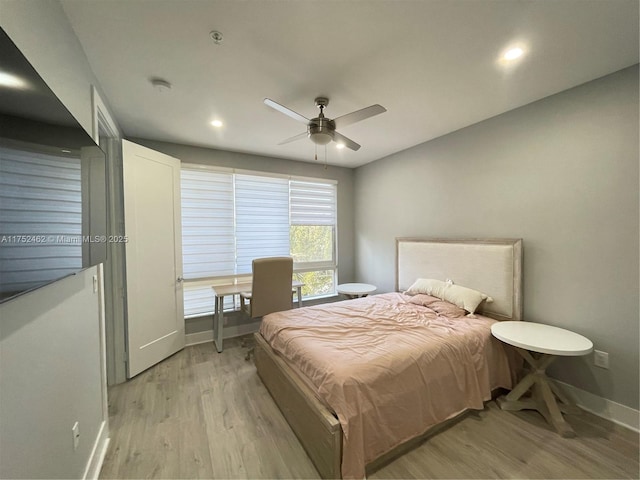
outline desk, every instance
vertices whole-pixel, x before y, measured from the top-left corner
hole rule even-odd
[[[252,288],[252,283],[241,283],[239,284],[229,284],[212,286],[215,299],[214,306],[214,314],[213,327],[214,341],[216,348],[219,353],[223,351],[224,305],[224,297],[229,295],[234,296],[244,292],[251,292]],[[301,290],[305,283],[297,281],[292,281],[292,288],[296,288],[298,308],[302,306],[302,301]]]
[[[365,297],[369,294],[374,292],[378,288],[375,286],[370,284],[360,283],[345,283],[337,286],[337,292],[346,296],[350,299]]]
[[[521,321],[505,321],[492,324],[491,331],[493,336],[506,343],[512,345],[531,367],[531,371],[516,385],[508,395],[498,398],[497,402],[501,409],[515,411],[523,409],[534,409],[541,413],[552,426],[564,437],[575,437],[575,432],[563,418],[562,413],[579,413],[580,409],[575,405],[545,373],[546,368],[559,356],[579,356],[589,354],[593,348],[592,342],[581,335],[564,329],[543,324]],[[522,396],[532,388],[532,396],[521,400]],[[556,398],[561,401],[559,405]],[[530,352],[536,352],[535,356]]]

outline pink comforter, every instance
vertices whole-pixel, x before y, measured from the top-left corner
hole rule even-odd
[[[496,321],[485,317],[467,318],[463,310],[446,302],[424,295],[410,297],[396,292],[363,298],[270,314],[264,317],[260,331],[271,347],[303,374],[321,399],[336,413],[344,433],[343,443],[342,478],[365,478],[365,465],[402,443],[425,432],[429,428],[468,409],[480,409],[496,387],[512,388],[512,370],[502,344],[490,334],[490,325]]]

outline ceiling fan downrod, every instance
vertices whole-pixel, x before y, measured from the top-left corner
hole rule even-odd
[[[335,130],[335,125],[332,120],[325,118],[323,111],[328,104],[329,100],[325,97],[319,97],[315,99],[315,104],[320,110],[319,116],[311,120],[308,125],[308,135],[312,142],[318,145],[325,145],[329,143],[333,140],[333,133]]]

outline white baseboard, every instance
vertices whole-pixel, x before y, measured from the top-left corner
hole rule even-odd
[[[257,332],[259,328],[260,322],[256,322],[232,326],[226,327],[224,328],[223,339],[227,339]],[[213,329],[199,332],[187,334],[185,336],[185,345],[190,346],[204,343],[213,342]]]
[[[83,476],[83,479],[89,479],[94,480],[98,479],[100,472],[107,450],[110,441],[107,421],[103,421],[102,423],[92,451]]]
[[[204,343],[213,342],[213,332],[214,331],[210,330],[205,331],[187,334],[185,336],[185,346],[191,346]]]
[[[578,406],[585,410],[636,432],[640,432],[640,411],[593,394],[566,383],[554,380],[559,384],[569,393]]]

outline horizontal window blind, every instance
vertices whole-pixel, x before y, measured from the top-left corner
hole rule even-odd
[[[0,192],[0,235],[4,243],[0,258],[0,266],[6,291],[23,290],[78,270],[82,265],[82,246],[81,242],[82,228],[81,169],[79,159],[38,152],[27,152],[2,146],[0,150]],[[27,240],[38,237],[38,241]],[[15,236],[24,236],[22,240]]]
[[[181,174],[183,269],[185,279],[192,279],[235,274],[235,245],[234,194],[233,175],[200,169],[188,169],[182,168]]]
[[[184,292],[184,313],[185,317],[191,317],[204,314],[205,313],[210,313],[214,311],[214,302],[215,300],[211,286],[191,286],[185,285]],[[233,306],[230,301],[228,307]]]
[[[291,225],[336,225],[336,185],[333,183],[325,183],[308,181],[290,180],[290,203]]]
[[[283,256],[289,255],[289,185],[288,179],[236,174],[235,180],[237,263],[237,273],[251,273],[253,259],[260,257]]]

